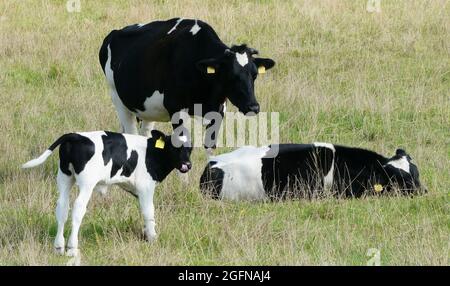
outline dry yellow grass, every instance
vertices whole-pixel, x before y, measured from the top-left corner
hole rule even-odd
[[[366,1],[274,1],[81,1],[81,13],[67,13],[64,1],[19,1],[7,0],[0,3],[0,169],[0,265],[59,265],[67,263],[67,259],[52,254],[52,244],[56,227],[53,213],[56,201],[55,179],[57,160],[55,155],[43,166],[30,171],[21,171],[18,166],[43,151],[61,133],[84,130],[118,130],[118,123],[97,57],[102,40],[110,30],[130,24],[174,17],[200,18],[213,26],[224,41],[229,44],[245,42],[277,61],[277,66],[257,81],[257,95],[263,111],[280,111],[281,142],[325,141],[368,148],[390,155],[401,145],[412,155],[421,170],[422,180],[430,191],[426,196],[413,198],[392,198],[353,200],[326,200],[252,204],[209,201],[201,197],[198,190],[198,180],[205,161],[204,152],[196,149],[193,156],[194,165],[188,186],[183,186],[174,173],[156,191],[158,241],[151,246],[141,239],[142,222],[136,200],[118,189],[112,189],[106,199],[95,193],[81,229],[82,264],[226,264],[315,264],[364,265],[369,258],[366,254],[369,248],[380,248],[382,265],[449,265],[449,257],[450,115],[450,6],[448,1],[382,1],[382,14],[368,14],[365,9]],[[158,129],[171,130],[166,124],[158,124]]]

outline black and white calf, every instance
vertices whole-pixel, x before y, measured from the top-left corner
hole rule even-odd
[[[273,67],[275,62],[270,59],[253,57],[257,51],[244,45],[229,47],[222,42],[212,27],[203,21],[190,19],[175,18],[165,21],[156,21],[146,24],[131,25],[119,30],[114,30],[105,38],[99,53],[100,62],[110,88],[113,101],[124,133],[138,134],[136,117],[142,121],[141,135],[148,135],[155,121],[164,122],[171,121],[173,115],[183,110],[189,114],[203,117],[210,112],[216,112],[223,115],[227,98],[243,113],[258,113],[260,108],[254,93],[254,82],[258,74]],[[215,147],[216,135],[220,123],[210,119],[207,129],[206,147]],[[194,114],[195,104],[201,104],[201,114]],[[172,124],[174,129],[182,127],[176,118]]]
[[[59,152],[60,157],[57,183],[59,194],[56,210],[56,215],[58,226],[54,247],[59,253],[63,254],[65,243],[63,233],[69,210],[69,194],[74,182],[78,185],[80,190],[73,207],[72,216],[72,231],[67,244],[68,250],[67,255],[73,256],[78,254],[78,231],[88,203],[94,189],[105,194],[108,185],[116,184],[127,191],[138,197],[145,224],[145,236],[150,241],[156,239],[153,197],[156,184],[160,182],[175,168],[185,173],[191,168],[190,155],[192,148],[186,144],[186,137],[168,136],[154,129],[151,133],[151,138],[135,135],[122,134],[105,131],[86,132],[65,134],[55,141],[41,156],[26,163],[21,167],[30,168],[42,164],[52,153],[55,148],[60,145]]]
[[[256,147],[246,146],[229,153],[211,157],[200,179],[200,187],[202,192],[217,199],[246,200],[281,199],[296,197],[318,197],[326,191],[336,196],[351,197],[359,197],[365,194],[386,193],[396,187],[404,194],[412,194],[421,189],[418,168],[412,162],[410,157],[405,151],[398,149],[393,157],[387,158],[374,152],[362,149],[335,145],[327,143],[315,143],[313,144],[290,144],[270,145],[266,147]],[[267,154],[278,154],[275,156],[267,156]],[[273,152],[275,148],[279,149],[277,153]]]

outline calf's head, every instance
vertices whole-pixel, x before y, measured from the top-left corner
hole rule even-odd
[[[265,58],[255,58],[252,56],[259,53],[255,50],[244,45],[239,46],[234,46],[229,49],[225,50],[224,54],[216,58],[205,59],[198,62],[197,67],[213,84],[213,91],[214,95],[223,98],[227,98],[244,114],[252,113],[257,114],[260,109],[259,104],[256,99],[254,91],[254,82],[259,73],[263,73],[274,66],[275,62],[271,59]]]
[[[190,170],[192,165],[190,160],[190,156],[192,149],[190,142],[186,136],[179,136],[175,134],[169,136],[157,130],[152,130],[152,138],[155,138],[154,143],[155,149],[161,149],[164,154],[164,158],[161,159],[166,161],[163,163],[169,164],[173,168],[177,169],[184,174]]]
[[[387,163],[383,167],[385,173],[387,177],[385,182],[387,189],[391,189],[394,186],[398,187],[402,193],[411,194],[419,192],[426,192],[427,190],[423,188],[419,179],[419,172],[417,166],[412,162],[412,158],[405,151],[401,149],[397,149],[395,155],[389,159]]]

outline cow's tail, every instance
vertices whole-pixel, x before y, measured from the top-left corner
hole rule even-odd
[[[72,137],[74,133],[69,133],[63,135],[56,140],[48,149],[37,158],[34,159],[29,161],[22,165],[22,168],[31,168],[39,165],[45,162],[47,159],[52,153],[54,149]]]

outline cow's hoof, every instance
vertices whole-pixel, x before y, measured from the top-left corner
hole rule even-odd
[[[80,252],[78,248],[69,248],[66,253],[66,256],[71,257],[75,257],[79,256]]]
[[[65,250],[64,247],[55,247],[54,250],[56,254],[60,255],[64,255]]]
[[[145,234],[145,240],[150,243],[152,243],[156,241],[157,239],[157,235],[155,234]]]

